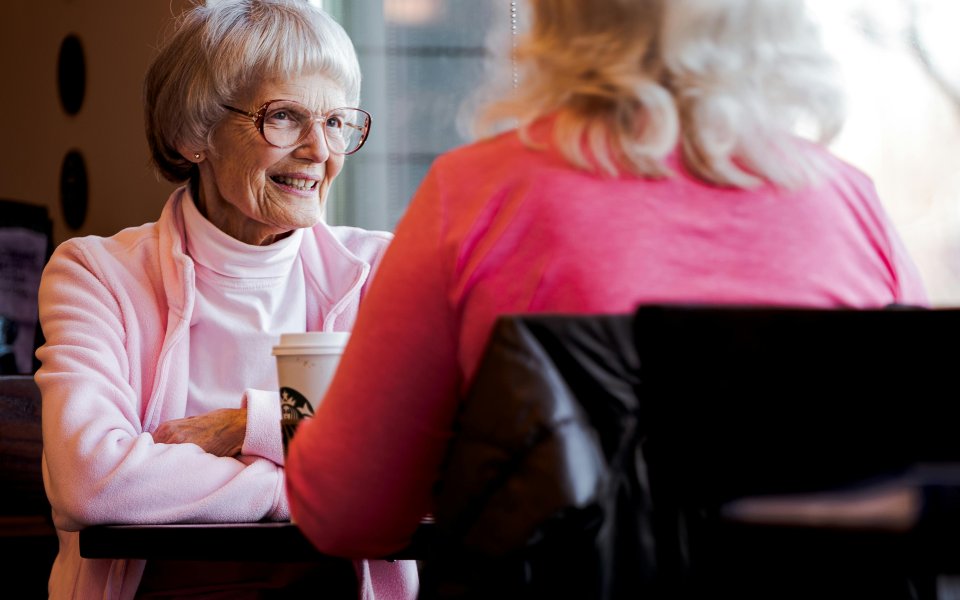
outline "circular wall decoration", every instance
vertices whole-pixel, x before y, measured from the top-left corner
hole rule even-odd
[[[88,203],[88,182],[85,162],[80,152],[76,150],[72,150],[67,153],[62,163],[60,179],[60,195],[62,211],[67,225],[73,229],[78,229],[83,225],[86,216]]]
[[[61,104],[65,112],[70,115],[78,114],[83,102],[85,93],[85,60],[82,46],[78,37],[73,33],[64,38],[60,48],[58,60],[58,87]]]

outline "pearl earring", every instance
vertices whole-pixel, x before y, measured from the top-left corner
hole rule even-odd
[[[202,155],[198,152],[194,154],[194,158],[197,160],[199,160],[201,156]]]

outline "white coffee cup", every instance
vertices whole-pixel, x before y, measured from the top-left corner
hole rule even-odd
[[[281,422],[283,432],[284,452],[301,418],[313,416],[329,387],[350,334],[346,332],[307,332],[282,334],[272,353],[276,358],[282,415]]]

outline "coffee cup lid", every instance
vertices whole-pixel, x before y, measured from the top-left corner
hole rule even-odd
[[[289,333],[281,334],[279,343],[273,349],[273,355],[305,353],[341,353],[349,338],[349,332],[303,332],[301,333]]]

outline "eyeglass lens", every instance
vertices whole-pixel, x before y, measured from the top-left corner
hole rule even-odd
[[[357,150],[362,143],[368,126],[368,116],[358,109],[346,108],[336,109],[324,115],[317,115],[301,104],[291,101],[277,101],[271,103],[265,108],[262,125],[262,132],[265,140],[276,146],[285,147],[297,144],[309,134],[314,122],[319,119],[323,118],[323,130],[330,151],[339,154],[348,154]]]

